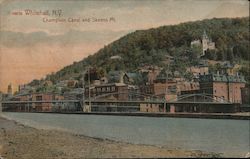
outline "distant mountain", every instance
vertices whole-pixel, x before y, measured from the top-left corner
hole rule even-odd
[[[163,67],[166,67],[166,56],[169,55],[173,56],[175,60],[175,67],[173,64],[171,69],[176,69],[182,72],[186,66],[195,65],[199,59],[196,58],[197,54],[200,50],[190,49],[190,42],[196,39],[201,39],[204,31],[205,31],[215,44],[216,50],[210,54],[207,58],[215,60],[227,60],[236,62],[239,61],[249,61],[249,17],[245,17],[243,18],[220,18],[208,19],[200,21],[190,22],[156,28],[145,30],[139,30],[122,37],[101,49],[96,53],[86,58],[79,62],[76,62],[71,65],[65,67],[61,70],[53,74],[47,76],[47,79],[51,79],[53,81],[57,81],[71,78],[69,77],[80,78],[81,73],[86,69],[86,66],[90,66],[99,68],[106,73],[112,70],[116,70],[135,71],[138,67],[146,64],[155,65]],[[110,58],[112,57],[120,57],[118,58]]]

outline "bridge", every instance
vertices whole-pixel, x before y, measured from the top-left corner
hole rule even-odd
[[[14,96],[6,100],[0,101],[0,105],[4,111],[81,111],[88,112],[92,111],[97,112],[108,112],[112,111],[119,112],[158,112],[233,112],[239,110],[239,106],[223,99],[219,97],[214,96],[210,94],[189,94],[178,96],[177,98],[166,101],[166,100],[159,96],[149,94],[131,93],[126,100],[119,99],[115,98],[108,98],[126,94],[123,92],[121,93],[111,93],[103,94],[83,100],[76,99],[72,100],[33,100],[24,100],[20,101],[14,100],[15,98],[30,94],[22,94]]]

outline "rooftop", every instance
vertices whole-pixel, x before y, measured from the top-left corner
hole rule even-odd
[[[246,83],[246,82],[243,76],[239,76],[225,75],[211,74],[207,74],[209,75],[201,75],[200,77],[200,81],[204,82],[208,81],[207,82],[211,81],[216,82],[231,82],[242,83]]]

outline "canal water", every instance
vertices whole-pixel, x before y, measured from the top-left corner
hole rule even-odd
[[[109,139],[137,144],[144,144],[161,146],[165,146],[171,149],[179,148],[186,150],[199,150],[209,152],[221,153],[222,156],[229,157],[244,157],[250,150],[250,120],[244,120],[214,119],[202,119],[180,118],[167,118],[147,117],[125,116],[92,115],[66,114],[53,114],[31,113],[1,113],[5,117],[36,128],[49,129],[56,129],[68,131],[92,137],[104,138]]]

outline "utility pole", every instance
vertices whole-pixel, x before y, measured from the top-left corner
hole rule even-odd
[[[91,112],[91,105],[90,92],[91,88],[90,90],[90,66],[88,69],[88,79],[89,91],[88,89],[89,95],[89,106]]]
[[[168,87],[167,89],[168,84],[167,86],[168,80],[168,76],[169,62],[167,65],[166,75],[165,88],[166,86],[165,91],[164,104],[164,114],[166,111],[166,106],[167,102],[166,104],[167,100],[167,93]]]
[[[29,99],[27,100],[32,101],[32,95],[31,92],[28,96]],[[28,113],[30,110],[31,105],[32,107],[32,103],[28,103]]]
[[[82,111],[84,111],[85,105],[85,79],[84,79],[86,71],[84,71],[82,75],[82,104],[81,102],[82,107]]]
[[[0,92],[0,113],[2,113],[2,94]]]

